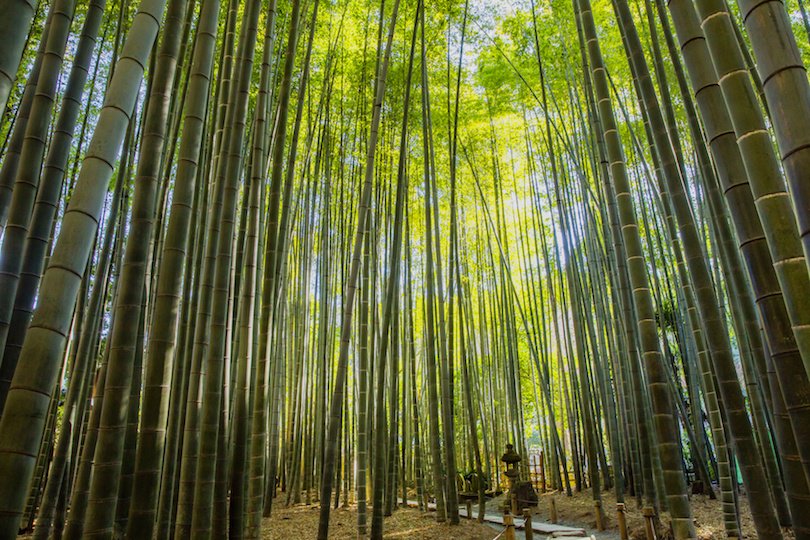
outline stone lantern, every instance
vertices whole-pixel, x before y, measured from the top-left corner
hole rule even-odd
[[[506,452],[501,456],[501,461],[505,463],[505,469],[504,473],[512,483],[519,475],[517,465],[522,459],[520,455],[514,450],[514,446],[511,444],[506,444]]]
[[[522,461],[522,457],[515,451],[513,444],[506,444],[506,452],[502,455],[501,460],[505,465],[504,475],[507,477],[509,484],[509,495],[504,509],[511,512],[514,515],[518,515],[521,509],[531,506],[537,507],[538,498],[531,481],[519,481],[519,473],[518,464]]]
[[[517,498],[516,487],[519,475],[518,464],[522,459],[520,455],[514,450],[513,444],[506,444],[506,452],[502,455],[501,460],[505,465],[504,473],[509,482],[509,502],[505,505],[508,509],[510,505],[513,514],[517,514]]]

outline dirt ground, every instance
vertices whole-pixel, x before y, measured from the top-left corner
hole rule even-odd
[[[451,539],[456,540],[493,540],[499,533],[486,525],[473,521],[462,519],[459,527],[436,523],[434,512],[422,513],[415,509],[401,508],[393,512],[393,516],[385,518],[385,538],[396,539],[419,540]],[[274,508],[272,517],[265,520],[262,528],[264,540],[286,540],[315,538],[317,534],[319,507],[299,505],[286,508]],[[356,510],[353,506],[348,508],[332,509],[329,539],[342,540],[357,539]],[[372,510],[369,508],[369,528]]]
[[[559,493],[547,493],[540,496],[540,502],[535,512],[536,518],[548,521],[551,497],[555,498],[560,524],[584,527],[589,533],[604,538],[616,538],[618,533],[616,514],[616,500],[613,492],[604,492],[602,496],[604,512],[607,518],[605,535],[595,533],[596,522],[592,494],[589,489],[569,497]],[[703,495],[692,495],[690,500],[699,540],[718,540],[726,538],[723,523],[720,499],[712,500]],[[626,513],[630,538],[634,540],[645,540],[644,523],[641,511],[634,499],[626,498]],[[746,497],[742,496],[740,500],[741,524],[744,539],[757,539]],[[669,516],[665,513],[660,517],[659,539],[672,538],[669,528]],[[785,538],[793,538],[791,531],[785,531]]]
[[[436,523],[434,511],[424,513],[412,508],[398,508],[391,517],[385,518],[385,539],[422,540],[448,539],[457,540],[492,540],[497,537],[500,529],[462,518],[459,526]],[[557,492],[540,494],[538,507],[533,510],[534,522],[549,522],[551,498],[555,500],[559,524],[582,528],[599,540],[619,540],[616,516],[616,501],[613,492],[603,492],[602,498],[605,515],[605,531],[597,532],[592,493],[587,489],[570,497]],[[286,508],[279,505],[273,508],[273,516],[263,521],[262,534],[263,540],[291,540],[317,538],[319,511],[318,505],[297,505]],[[720,540],[725,538],[720,501],[701,495],[692,495],[691,504],[699,540]],[[353,505],[347,508],[339,508],[332,511],[329,539],[337,540],[353,540],[357,538],[356,509]],[[642,514],[634,499],[626,498],[626,515],[631,540],[645,540],[644,525]],[[740,499],[743,540],[753,540],[757,538],[746,497]],[[669,517],[665,512],[660,518],[658,540],[670,540]],[[503,496],[487,502],[487,513],[500,514]],[[790,530],[784,530],[784,539],[791,540],[795,538]],[[518,538],[523,538],[522,531],[517,531]],[[30,533],[17,538],[31,538]],[[370,528],[371,512],[370,507],[368,516]]]

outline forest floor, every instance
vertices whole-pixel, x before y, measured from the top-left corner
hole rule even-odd
[[[459,526],[452,526],[435,522],[435,512],[424,513],[412,508],[399,508],[389,517],[385,517],[384,534],[385,539],[430,540],[440,538],[458,540],[493,540],[499,532],[484,524],[471,520],[462,519]],[[274,508],[272,516],[263,522],[263,540],[284,540],[316,538],[319,518],[319,506],[297,505],[286,508],[282,507]],[[357,514],[354,505],[347,508],[333,509],[331,513],[329,538],[337,540],[355,540],[357,536]],[[369,529],[371,521],[371,507],[368,511]]]
[[[596,522],[591,489],[587,489],[568,497],[557,492],[541,494],[539,505],[533,512],[536,520],[549,521],[550,497],[555,497],[559,524],[582,527],[599,539],[604,540],[618,538],[618,528],[616,518],[616,500],[613,492],[602,492],[602,504],[606,517],[604,534],[596,532]],[[706,495],[692,495],[690,500],[699,540],[708,540],[725,538],[721,503],[719,499],[712,500]],[[644,540],[644,518],[634,499],[626,498],[626,514],[629,533],[631,540]],[[757,539],[746,496],[740,495],[740,513],[743,539]],[[672,538],[669,526],[670,517],[663,512],[657,538],[664,540]],[[794,538],[792,532],[785,530],[785,539]]]
[[[458,540],[494,540],[504,528],[500,525],[482,523],[462,518],[458,527],[435,522],[435,511],[421,512],[414,508],[399,507],[391,516],[385,518],[385,539],[422,540],[447,539]],[[587,535],[592,535],[598,540],[620,540],[616,517],[616,501],[613,492],[602,492],[602,503],[605,514],[605,531],[597,532],[592,493],[589,488],[568,497],[558,492],[540,494],[538,507],[532,509],[533,521],[537,523],[549,523],[550,499],[555,498],[559,525],[585,529]],[[274,508],[272,517],[263,520],[262,540],[288,540],[316,538],[319,518],[319,506],[299,504],[288,507],[279,504]],[[719,540],[725,537],[720,499],[712,500],[703,495],[692,495],[690,500],[699,540]],[[337,540],[353,540],[357,538],[357,514],[355,505],[333,509],[331,514],[329,539]],[[626,515],[630,540],[645,540],[643,516],[634,499],[626,498]],[[740,509],[743,540],[757,539],[747,500],[743,494],[740,498]],[[662,513],[658,531],[658,540],[670,540],[669,514]],[[503,500],[503,496],[487,501],[487,515],[501,515]],[[791,530],[783,530],[785,540],[795,539]],[[521,529],[516,531],[516,538],[525,538]],[[370,529],[372,508],[368,508],[368,523]],[[32,538],[32,533],[20,535],[19,539]],[[546,538],[535,533],[535,538]]]
[[[584,529],[598,540],[616,540],[620,538],[616,518],[616,500],[613,492],[602,492],[602,502],[605,514],[605,531],[596,532],[596,522],[591,489],[587,489],[568,497],[557,492],[541,493],[538,507],[532,511],[534,522],[549,522],[550,498],[555,498],[559,524]],[[462,518],[458,527],[436,523],[434,511],[424,513],[412,508],[399,508],[389,517],[385,518],[385,538],[423,540],[441,538],[457,540],[492,540],[502,530],[502,526],[482,524]],[[317,505],[297,505],[285,508],[280,505],[273,512],[273,517],[264,521],[263,536],[264,540],[290,540],[294,538],[316,538],[319,514]],[[690,500],[699,540],[719,540],[725,538],[721,505],[720,500],[712,500],[703,495],[692,495]],[[337,540],[357,539],[356,508],[352,506],[331,511],[330,538]],[[626,498],[626,517],[631,540],[645,540],[643,516],[634,499]],[[746,497],[740,496],[740,508],[743,539],[757,539]],[[658,533],[659,540],[667,540],[673,538],[669,529],[669,514],[662,513]],[[500,515],[503,496],[487,501],[487,514]],[[790,531],[785,531],[785,540],[794,538]],[[516,531],[518,538],[523,538],[522,531]],[[369,527],[372,509],[369,508]]]

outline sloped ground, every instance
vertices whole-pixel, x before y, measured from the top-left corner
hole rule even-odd
[[[617,538],[618,532],[616,516],[616,500],[613,492],[606,492],[602,494],[604,512],[607,518],[605,534],[595,533],[596,521],[591,490],[587,489],[570,497],[558,493],[541,495],[538,507],[535,511],[535,519],[549,520],[550,498],[555,497],[560,524],[584,527],[598,538]],[[720,500],[712,500],[702,495],[694,495],[690,498],[699,540],[718,540],[726,538],[723,523]],[[634,540],[644,540],[644,524],[641,510],[637,505],[635,499],[626,498],[626,513],[630,537]],[[757,539],[746,497],[740,496],[742,534],[745,539]],[[659,539],[667,539],[672,537],[669,530],[669,516],[665,512],[661,517],[661,526],[658,532]],[[791,531],[785,531],[785,538],[793,538]]]
[[[392,516],[385,518],[385,538],[395,539],[420,540],[451,539],[456,540],[493,540],[499,533],[486,525],[469,520],[462,519],[460,525],[452,526],[435,522],[435,512],[422,513],[415,509],[401,508],[393,512]],[[272,517],[265,520],[263,524],[263,539],[270,540],[315,539],[317,534],[319,510],[318,506],[297,505],[288,508],[274,507]],[[342,540],[357,539],[356,508],[352,506],[348,508],[332,509],[329,539]],[[370,528],[371,509],[369,508],[368,519]]]

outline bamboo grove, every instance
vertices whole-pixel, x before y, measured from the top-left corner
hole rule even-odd
[[[303,503],[320,506],[319,539],[329,535],[330,513],[340,506],[356,506],[358,538],[382,538],[387,517],[409,500],[450,524],[459,524],[461,478],[475,478],[473,496],[483,511],[486,491],[503,489],[500,454],[509,443],[523,456],[519,475],[530,478],[530,455],[542,460],[544,488],[567,494],[588,489],[597,503],[608,489],[630,509],[651,508],[680,539],[697,537],[690,500],[693,491],[721,500],[726,537],[741,538],[741,506],[749,507],[759,539],[810,538],[810,93],[805,61],[810,59],[810,23],[803,0],[527,0],[516,2],[385,0],[4,0],[0,27],[0,539],[31,531],[35,538],[260,538],[274,507]]]

